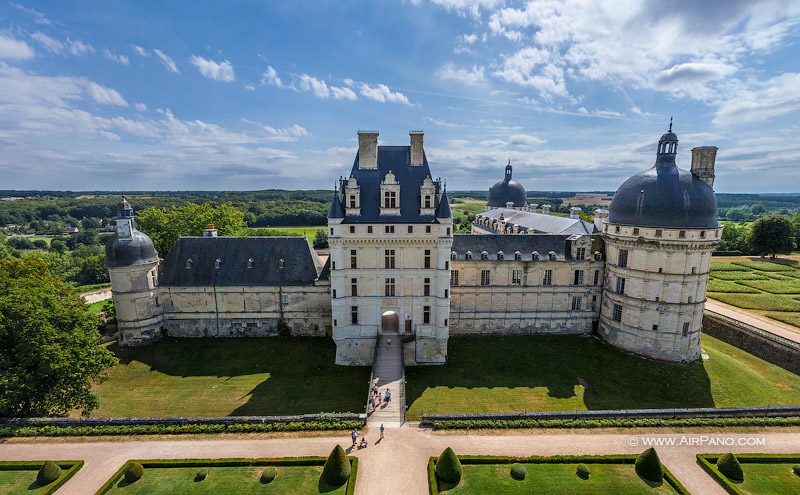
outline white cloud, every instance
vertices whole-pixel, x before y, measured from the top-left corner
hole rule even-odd
[[[35,53],[24,41],[18,40],[11,37],[3,32],[0,32],[0,59],[28,59],[33,57]]]
[[[493,140],[486,140],[482,141],[479,143],[482,147],[487,148],[501,148],[506,146],[507,144],[505,141],[497,139]]]
[[[266,71],[263,72],[260,82],[261,85],[270,85],[275,86],[279,88],[285,88],[285,87],[280,77],[278,77],[277,72],[272,66],[268,66]]]
[[[247,91],[255,91],[255,87],[253,84],[247,83],[249,84],[245,84],[245,86],[244,86]]]
[[[134,106],[136,110],[142,112],[147,111],[147,107],[146,104],[142,103],[135,103]]]
[[[136,45],[132,45],[135,52],[144,57],[149,57],[150,53],[146,50],[140,46]]]
[[[471,45],[478,41],[479,37],[476,33],[473,33],[468,35],[466,34],[462,35],[461,39],[462,39],[464,43]]]
[[[358,99],[356,93],[349,88],[343,87],[337,87],[331,86],[330,88],[332,96],[336,99],[345,99],[353,101]]]
[[[108,105],[127,106],[129,105],[120,94],[116,90],[102,86],[90,81],[87,86],[87,90],[92,99],[99,103]]]
[[[36,24],[47,25],[52,25],[51,21],[41,12],[36,10],[32,8],[27,8],[19,3],[10,2],[10,5],[30,15],[33,19]]]
[[[330,96],[330,92],[324,80],[321,80],[303,73],[300,77],[298,86],[301,91],[308,92],[312,92],[317,98],[326,99]]]
[[[369,99],[380,102],[387,102],[403,103],[407,105],[411,105],[407,97],[403,94],[399,92],[392,92],[386,85],[378,83],[374,88],[366,83],[361,82],[359,83],[353,83],[358,87],[361,94]]]
[[[534,136],[522,134],[517,134],[510,136],[510,142],[512,145],[530,147],[535,146],[546,143],[547,141]]]
[[[766,121],[766,120],[795,111],[800,110],[800,73],[786,73],[768,80],[758,85],[756,89],[742,89],[732,98],[721,103],[714,119],[715,123],[721,125],[732,125]]]
[[[31,39],[32,39],[40,44],[48,51],[55,54],[59,54],[63,52],[65,47],[62,42],[51,37],[39,31],[37,31],[30,35]]]
[[[211,79],[224,82],[231,82],[235,80],[234,70],[231,63],[227,60],[220,62],[216,62],[212,60],[208,60],[196,55],[192,55],[189,60],[189,62],[197,67],[202,75]]]
[[[437,126],[451,128],[462,127],[465,125],[454,123],[448,122],[443,120],[430,117],[424,117],[423,121],[424,120],[432,123]]]
[[[482,66],[473,65],[471,69],[465,68],[455,68],[450,62],[437,72],[439,78],[443,80],[452,80],[461,82],[470,85],[477,85],[485,82],[484,71],[484,67]]]
[[[73,40],[67,37],[65,44],[66,50],[71,54],[77,56],[82,56],[90,54],[94,54],[96,51],[94,47],[89,43],[85,43],[79,40]]]
[[[118,55],[114,52],[112,52],[108,49],[104,49],[103,52],[104,56],[109,59],[123,64],[125,65],[129,65],[129,58],[125,55]]]
[[[469,15],[476,19],[480,17],[482,10],[491,10],[502,4],[504,0],[431,0],[431,3],[443,7],[449,11],[454,11],[463,16]],[[419,4],[419,0],[416,0],[415,6]]]
[[[180,73],[173,59],[160,50],[158,49],[153,49],[153,51],[167,69],[175,73]]]

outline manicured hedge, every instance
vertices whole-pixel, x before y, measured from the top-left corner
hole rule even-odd
[[[717,469],[716,463],[722,455],[719,454],[696,454],[698,464],[728,492],[732,495],[746,495],[737,486],[736,482],[730,480]],[[740,463],[760,463],[764,464],[800,462],[800,454],[737,454],[736,457]]]
[[[506,429],[529,428],[598,428],[621,427],[690,427],[729,426],[800,426],[800,417],[738,417],[736,418],[652,418],[630,419],[619,418],[611,419],[549,419],[501,420],[454,420],[434,421],[428,422],[435,430],[457,429]]]
[[[558,455],[546,457],[541,456],[519,457],[487,456],[457,456],[462,465],[479,464],[503,464],[526,463],[573,464],[635,464],[637,455],[615,455],[601,456],[589,455],[581,456]],[[688,491],[674,476],[666,467],[662,465],[664,474],[663,481],[668,484],[680,495],[691,495]],[[428,466],[429,484],[431,495],[439,495],[435,468],[438,457],[430,457]]]
[[[708,283],[707,288],[708,292],[740,293],[747,293],[756,294],[760,292],[753,288],[732,281],[720,280],[713,278],[711,278]],[[743,284],[750,281],[744,281]]]
[[[41,495],[51,495],[72,477],[84,464],[84,460],[67,460],[54,462],[62,469],[62,473],[59,479],[52,483],[48,487]],[[46,461],[0,461],[0,471],[37,471],[41,469]],[[32,480],[35,476],[32,472]]]
[[[776,263],[761,261],[734,261],[732,264],[752,269],[763,271],[772,272],[793,271],[795,268],[786,264]]]
[[[307,457],[267,458],[236,458],[214,459],[163,459],[141,460],[128,460],[94,495],[104,495],[117,483],[131,464],[138,463],[144,467],[146,477],[146,470],[150,468],[223,467],[278,466],[323,466],[326,461],[326,457],[307,456]],[[355,457],[348,457],[351,463],[350,475],[347,484],[345,495],[354,495],[359,460]]]
[[[62,474],[62,469],[55,463],[51,461],[46,461],[44,465],[40,469],[37,474],[36,483],[41,486],[45,486],[50,484],[57,480]]]
[[[717,271],[711,273],[712,280],[713,279],[732,281],[745,280],[768,280],[775,273],[767,272],[737,271]]]
[[[800,279],[793,279],[788,277],[785,279],[756,280],[746,280],[740,281],[737,285],[741,284],[749,287],[776,294],[800,294]],[[733,292],[716,289],[713,291],[726,292]],[[711,285],[709,282],[709,288]],[[710,291],[713,289],[707,289]]]
[[[718,459],[716,466],[719,471],[728,478],[737,481],[742,481],[744,478],[742,467],[736,458],[732,453],[727,453]]]
[[[458,483],[461,477],[462,473],[461,465],[458,458],[450,447],[447,447],[438,458],[436,464],[436,475],[443,480],[450,483]]]
[[[336,486],[344,484],[348,479],[350,475],[351,467],[349,460],[341,445],[337,444],[328,457],[323,468],[322,477],[329,485]]]
[[[62,436],[134,435],[210,434],[219,433],[274,432],[330,430],[346,430],[359,429],[364,426],[362,421],[351,420],[321,419],[317,421],[262,423],[238,424],[227,425],[221,424],[152,425],[117,425],[65,427],[53,426],[32,426],[0,427],[0,437]]]
[[[741,256],[743,252],[739,251],[725,251],[717,250],[719,251],[714,251],[712,252],[712,256]]]
[[[650,447],[637,457],[635,463],[636,472],[643,478],[652,482],[660,482],[663,480],[664,474],[661,462],[654,448]]]
[[[727,293],[709,292],[707,296],[725,303],[745,309],[752,309],[770,311],[779,311],[800,312],[800,301],[793,299],[788,296],[773,294],[749,294]]]
[[[748,267],[740,266],[739,265],[725,262],[716,262],[712,261],[710,264],[710,269],[712,272],[719,271],[748,271]]]

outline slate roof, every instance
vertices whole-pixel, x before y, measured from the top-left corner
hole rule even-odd
[[[334,196],[327,216],[329,218],[336,218],[336,219],[345,217],[345,211],[342,205],[341,201],[337,192],[334,192]]]
[[[323,268],[321,261],[305,237],[180,237],[160,266],[160,286],[284,286],[313,285]],[[192,259],[191,268],[185,268],[188,259]],[[220,259],[219,269],[214,267],[216,259]],[[251,269],[247,267],[249,258],[253,260]],[[279,269],[280,259],[284,259],[284,267]]]
[[[502,214],[505,221],[512,224],[527,228],[533,228],[536,234],[594,234],[600,232],[592,222],[579,219],[572,219],[567,217],[515,210],[503,208],[498,208],[479,213],[477,216],[493,219],[499,219]]]
[[[105,247],[106,259],[106,267],[121,267],[158,262],[158,255],[151,239],[145,234],[133,228],[131,240],[119,240],[117,233],[107,240]]]
[[[532,261],[532,251],[538,252],[542,261],[547,261],[548,252],[552,251],[556,253],[558,261],[565,261],[569,248],[567,239],[570,235],[560,234],[543,234],[531,235],[509,234],[455,234],[451,251],[457,253],[457,260],[466,260],[466,251],[471,251],[473,255],[473,261],[480,261],[481,252],[487,251],[489,260],[497,260],[498,252],[503,251],[505,260],[514,260],[514,255],[517,250],[521,253],[522,261]]]
[[[436,218],[451,218],[452,214],[449,202],[449,198],[447,196],[446,191],[444,191],[442,198],[436,211]]]
[[[512,179],[512,168],[510,164],[506,166],[504,179],[498,182],[491,187],[488,195],[487,206],[501,207],[505,207],[508,202],[512,202],[514,207],[524,207],[527,203],[527,194],[523,186],[518,182]]]
[[[431,175],[426,156],[423,150],[423,166],[410,166],[410,146],[378,146],[377,169],[358,169],[359,158],[356,156],[350,175],[354,176],[360,188],[360,195],[361,215],[357,216],[350,215],[345,217],[344,223],[437,223],[433,215],[420,215],[421,196],[420,188],[424,180]],[[380,183],[390,170],[395,176],[395,180],[400,184],[400,192],[398,202],[401,214],[397,216],[380,216],[380,209],[382,199],[380,193]],[[334,211],[335,201],[330,210]],[[436,194],[440,192],[437,185]],[[435,209],[440,205],[436,204]]]

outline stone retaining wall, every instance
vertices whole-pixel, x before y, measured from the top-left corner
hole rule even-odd
[[[750,325],[709,310],[705,310],[702,327],[702,332],[745,351],[773,364],[800,375],[800,344]]]

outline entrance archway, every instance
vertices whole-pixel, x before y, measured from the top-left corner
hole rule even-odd
[[[399,333],[399,317],[397,313],[393,311],[387,311],[382,314],[381,323],[381,334],[395,334]]]

